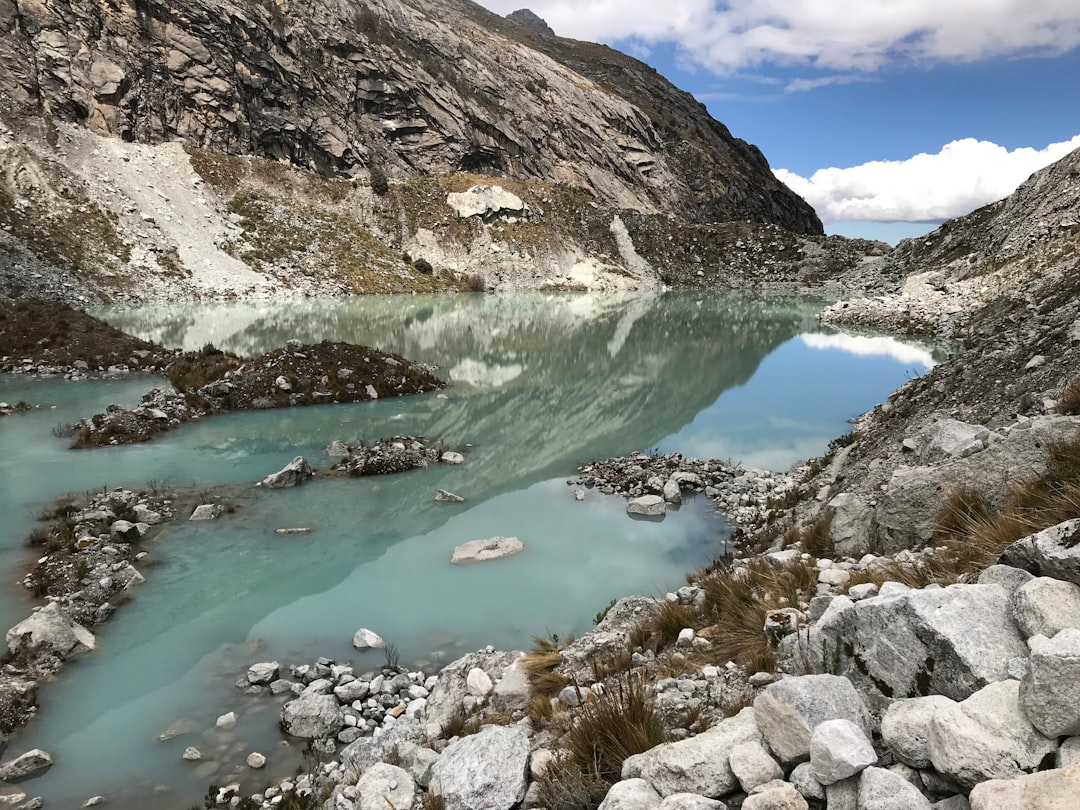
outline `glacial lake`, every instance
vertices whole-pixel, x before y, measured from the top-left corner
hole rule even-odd
[[[99,793],[115,808],[189,808],[200,803],[208,785],[241,779],[248,793],[295,771],[301,745],[282,746],[275,699],[243,697],[233,684],[253,662],[306,663],[321,655],[352,661],[359,672],[383,665],[382,652],[357,653],[349,644],[356,628],[369,627],[397,646],[403,663],[436,666],[484,646],[525,649],[533,636],[586,631],[611,598],[632,594],[659,595],[684,583],[685,574],[725,553],[729,528],[702,495],[655,523],[628,519],[623,499],[592,492],[580,503],[567,483],[580,463],[650,449],[780,470],[822,451],[856,417],[941,358],[926,346],[888,337],[849,334],[817,323],[818,301],[745,295],[703,296],[669,293],[650,297],[555,294],[371,297],[329,300],[152,305],[96,311],[116,327],[176,348],[197,349],[208,342],[250,356],[294,339],[362,342],[434,365],[450,384],[444,393],[356,404],[227,415],[198,421],[144,445],[75,452],[51,430],[115,404],[131,406],[162,379],[142,376],[80,382],[0,376],[0,400],[51,406],[0,420],[0,506],[6,519],[0,547],[5,582],[0,591],[0,620],[9,628],[30,612],[19,583],[34,555],[23,543],[38,511],[61,494],[124,486],[243,487],[237,512],[210,523],[173,522],[148,546],[147,581],[98,633],[98,650],[70,664],[40,693],[41,714],[8,745],[7,756],[41,746],[56,759],[52,771],[22,786],[52,807],[75,807]],[[327,443],[412,434],[467,447],[467,463],[381,478],[317,480],[295,490],[262,492],[250,486],[299,454],[325,468]],[[527,546],[522,555],[476,566],[450,567],[449,555],[457,544],[494,535],[517,535]],[[221,764],[211,775],[180,759],[189,744]],[[182,718],[196,730],[162,743],[157,735]],[[264,772],[235,769],[255,749],[269,759]],[[240,716],[232,733],[214,731],[214,718],[231,710]],[[463,504],[434,503],[438,487],[466,497]],[[312,525],[309,535],[280,536],[276,527]]]

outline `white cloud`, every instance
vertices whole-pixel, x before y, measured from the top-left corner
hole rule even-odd
[[[652,42],[674,42],[698,64],[723,73],[765,63],[804,64],[831,71],[870,71],[894,62],[961,61],[1028,52],[1061,53],[1080,45],[1080,4],[1074,0],[792,0],[670,0],[662,4],[653,0],[480,0],[489,8],[503,15],[526,5],[549,22],[559,35],[609,42],[631,38]]]
[[[807,347],[822,350],[838,350],[859,356],[870,356],[889,357],[904,365],[920,365],[925,369],[930,369],[936,364],[930,352],[922,347],[904,343],[893,338],[884,336],[869,337],[842,333],[805,333],[798,337]]]
[[[874,161],[848,168],[825,168],[806,178],[784,169],[775,169],[773,174],[813,206],[824,223],[860,220],[886,222],[934,222],[964,215],[981,206],[1007,196],[1032,173],[1060,159],[1080,146],[1080,134],[1067,141],[1051,144],[1042,149],[1020,148],[1011,151],[993,143],[968,138],[947,143],[937,154],[919,154],[902,161]]]

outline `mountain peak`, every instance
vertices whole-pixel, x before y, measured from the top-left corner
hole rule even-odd
[[[549,36],[555,36],[555,32],[544,19],[539,16],[528,8],[518,10],[506,15],[506,19],[510,21],[527,27],[542,34]]]

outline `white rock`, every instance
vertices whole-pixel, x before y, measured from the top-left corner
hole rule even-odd
[[[184,749],[182,756],[182,760],[187,761],[198,761],[203,758],[201,753],[198,748],[191,746]]]
[[[465,564],[493,560],[514,555],[524,551],[524,544],[516,537],[504,537],[498,536],[483,540],[476,540],[465,543],[455,548],[451,558],[451,564]]]
[[[991,432],[984,426],[965,423],[950,419],[942,419],[932,425],[924,435],[923,448],[920,459],[926,464],[934,464],[942,461],[969,456],[986,448]]]
[[[485,221],[501,215],[518,215],[527,210],[526,204],[517,196],[498,185],[481,184],[472,187],[464,192],[447,194],[447,205],[456,211],[461,219],[479,215]]]
[[[835,587],[841,587],[847,584],[851,576],[850,572],[840,568],[830,568],[819,573],[818,580],[820,583]]]
[[[452,451],[447,451],[441,454],[440,459],[442,463],[453,465],[459,465],[465,462],[464,456],[460,453]]]
[[[57,602],[51,602],[7,631],[5,639],[10,652],[15,653],[26,644],[43,647],[56,653],[60,658],[65,659],[94,649],[96,644],[94,635],[87,629],[70,618]]]
[[[624,761],[621,775],[622,779],[644,778],[664,797],[679,793],[693,793],[711,798],[722,796],[738,788],[738,781],[729,763],[731,749],[741,743],[761,740],[753,709],[747,708],[735,716],[724,720],[704,732],[684,740],[657,746],[643,753],[631,756]]]
[[[1052,637],[1064,628],[1080,628],[1080,585],[1045,576],[1033,579],[1017,588],[1013,594],[1013,607],[1016,621],[1026,638],[1038,635]]]
[[[801,794],[791,784],[781,783],[775,786],[749,796],[742,804],[742,810],[807,810],[808,804]]]
[[[467,673],[466,684],[467,693],[474,696],[483,698],[488,696],[493,691],[494,685],[489,675],[482,669],[478,667],[474,667]]]
[[[386,642],[376,633],[366,628],[360,628],[355,633],[353,637],[352,644],[357,650],[365,650],[371,648],[383,648]]]
[[[247,679],[249,683],[256,685],[268,684],[277,679],[280,669],[280,664],[275,661],[273,662],[263,662],[254,664],[247,670]]]
[[[826,796],[826,791],[824,786],[814,778],[810,762],[803,762],[796,766],[789,775],[789,779],[793,786],[807,799],[824,800]]]
[[[991,780],[975,786],[970,795],[971,810],[1077,810],[1077,798],[1080,794],[1080,765],[1074,765],[1067,768],[1040,772],[1010,780]]]
[[[1074,765],[1080,764],[1080,735],[1066,740],[1060,745],[1057,755],[1056,762],[1058,768],[1062,768]]]
[[[663,497],[656,495],[645,495],[640,497],[630,499],[627,503],[626,510],[628,515],[636,515],[653,517],[664,516],[666,513],[666,503]]]
[[[223,510],[221,506],[217,504],[203,504],[196,507],[191,514],[188,521],[205,521],[215,519],[221,515]]]
[[[1028,669],[1021,682],[1019,693],[1025,715],[1039,731],[1051,737],[1080,735],[1080,629],[1063,629],[1050,640],[1038,639],[1033,645]]]
[[[676,643],[676,647],[692,647],[695,640],[696,634],[693,628],[686,627],[680,630]]]
[[[872,517],[872,512],[863,499],[851,493],[840,493],[829,502],[827,507],[832,513],[832,520],[829,527],[830,537],[838,555],[844,557],[857,557],[869,551],[870,535],[870,524]]]
[[[978,579],[978,584],[996,584],[1002,586],[1012,596],[1021,585],[1034,579],[1034,575],[1022,569],[1006,565],[995,564],[988,567],[981,572]]]
[[[870,767],[862,772],[858,784],[858,810],[930,810],[930,802],[920,791],[904,778],[885,769]]]
[[[416,787],[412,774],[402,768],[391,764],[380,762],[367,769],[360,778],[356,785],[357,798],[353,806],[354,810],[413,810]]]
[[[754,740],[737,745],[732,748],[729,758],[729,764],[743,791],[749,793],[759,786],[776,779],[782,779],[784,774],[779,765],[766,750],[761,742]]]
[[[218,728],[227,730],[235,727],[238,718],[235,712],[229,712],[218,717],[215,722],[215,726]]]
[[[265,477],[261,482],[262,486],[273,489],[294,487],[308,480],[313,476],[313,472],[307,461],[301,456],[297,456],[282,469]]]
[[[863,729],[848,720],[837,719],[822,722],[813,729],[810,746],[810,762],[814,778],[823,786],[851,777],[877,762],[878,758],[872,743]]]
[[[53,763],[52,757],[47,751],[40,749],[32,749],[17,757],[6,761],[0,764],[0,780],[10,783],[16,783],[32,777],[36,777],[50,768]]]
[[[879,589],[876,583],[863,583],[849,588],[847,592],[847,596],[854,601],[870,598],[878,594]]]
[[[890,705],[882,719],[881,728],[882,740],[896,758],[914,768],[924,769],[930,765],[930,756],[928,742],[931,721],[935,714],[942,709],[959,705],[955,701],[940,695],[897,700]]]
[[[617,782],[612,786],[599,806],[598,810],[658,810],[661,805],[661,797],[646,780],[636,778]]]
[[[850,720],[867,733],[871,730],[870,719],[865,706],[849,680],[842,677],[826,674],[786,678],[767,687],[754,701],[754,708],[759,728],[770,748],[783,763],[794,763],[809,756],[812,731],[818,724],[827,720],[840,719]]]
[[[663,498],[667,503],[678,504],[682,503],[682,496],[679,483],[672,479],[668,479],[663,486]]]
[[[1003,562],[1021,568],[1040,571],[1042,575],[1056,578],[1080,585],[1080,543],[1075,543],[1074,539],[1080,531],[1080,517],[1056,525],[1043,531],[1017,541],[1007,548],[1002,557]]]
[[[266,760],[265,756],[257,752],[253,752],[248,755],[246,762],[249,768],[256,769],[260,769],[264,767],[266,763]]]
[[[344,724],[343,716],[336,697],[330,694],[305,694],[283,705],[281,712],[281,724],[284,731],[291,736],[307,739],[315,739],[334,736],[340,731]]]
[[[480,807],[489,810],[509,810],[523,799],[526,791],[530,744],[525,734],[516,728],[488,725],[476,734],[461,738],[449,744],[433,767],[430,790],[444,798],[447,810],[475,810]]]

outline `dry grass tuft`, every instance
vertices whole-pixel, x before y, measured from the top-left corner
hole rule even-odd
[[[832,557],[835,553],[834,545],[831,534],[831,529],[834,513],[830,510],[818,517],[808,525],[804,526],[796,525],[789,527],[783,534],[781,544],[783,548],[798,546],[804,551],[816,557]]]
[[[650,631],[649,635],[662,647],[674,643],[677,639],[679,634],[684,628],[700,626],[696,611],[692,606],[671,602],[664,601],[656,615],[651,620]]]
[[[1056,409],[1059,414],[1068,415],[1075,415],[1080,414],[1080,377],[1076,377],[1067,384],[1058,398]]]

